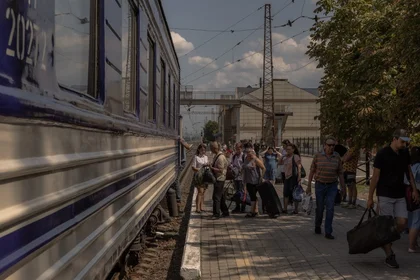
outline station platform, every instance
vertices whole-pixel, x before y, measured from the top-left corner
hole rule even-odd
[[[207,280],[220,279],[319,279],[420,279],[420,254],[408,254],[408,236],[403,234],[401,240],[395,242],[394,249],[400,268],[394,269],[387,267],[384,263],[385,258],[382,250],[378,249],[365,255],[349,255],[346,237],[346,233],[357,224],[363,213],[363,208],[349,210],[336,205],[333,225],[335,240],[328,240],[322,235],[315,235],[314,230],[314,208],[310,216],[303,213],[296,215],[283,215],[275,219],[269,219],[267,215],[261,215],[255,218],[245,218],[245,214],[232,214],[228,217],[210,221],[212,206],[212,185],[205,193],[206,213],[192,214],[191,218],[200,230],[200,255],[201,263],[200,267],[201,279]],[[282,195],[282,185],[276,185],[277,192]]]

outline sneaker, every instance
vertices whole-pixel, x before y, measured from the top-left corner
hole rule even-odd
[[[408,251],[410,253],[420,253],[420,250],[418,249],[413,249],[409,248]]]
[[[355,209],[358,207],[356,205],[352,204],[350,205],[348,205],[347,209]]]
[[[319,227],[315,227],[315,233],[317,234],[321,234],[322,232],[321,233],[321,228]]]
[[[209,218],[211,220],[216,220],[220,219],[220,216],[214,215]]]
[[[399,264],[397,263],[395,254],[391,254],[390,256],[386,258],[385,263],[388,267],[393,268],[399,268]]]

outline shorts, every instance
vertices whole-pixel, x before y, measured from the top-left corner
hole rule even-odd
[[[408,220],[410,221],[408,227],[411,229],[416,229],[420,230],[420,209],[418,209],[412,212],[409,212],[408,215],[410,219]]]
[[[344,172],[344,180],[346,185],[348,186],[353,184],[356,183],[356,173],[352,172],[346,172],[348,171]]]
[[[255,184],[251,184],[247,183],[246,186],[247,192],[249,193],[251,201],[253,202],[257,201],[257,186],[259,186]]]
[[[395,218],[403,218],[407,219],[408,217],[408,213],[407,209],[406,200],[403,196],[403,198],[392,198],[380,196],[378,196],[379,214],[379,215],[388,216],[392,216]]]

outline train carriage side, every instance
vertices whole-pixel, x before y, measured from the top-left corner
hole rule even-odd
[[[179,159],[177,143],[178,131],[180,68],[160,0],[10,0],[0,2],[0,170],[0,279],[20,280],[26,279],[104,279],[108,274],[124,251],[134,239],[177,176]]]

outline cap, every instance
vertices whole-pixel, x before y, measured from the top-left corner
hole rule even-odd
[[[393,137],[398,138],[406,142],[409,142],[411,140],[408,135],[407,131],[403,129],[398,129],[394,131],[393,136]]]

